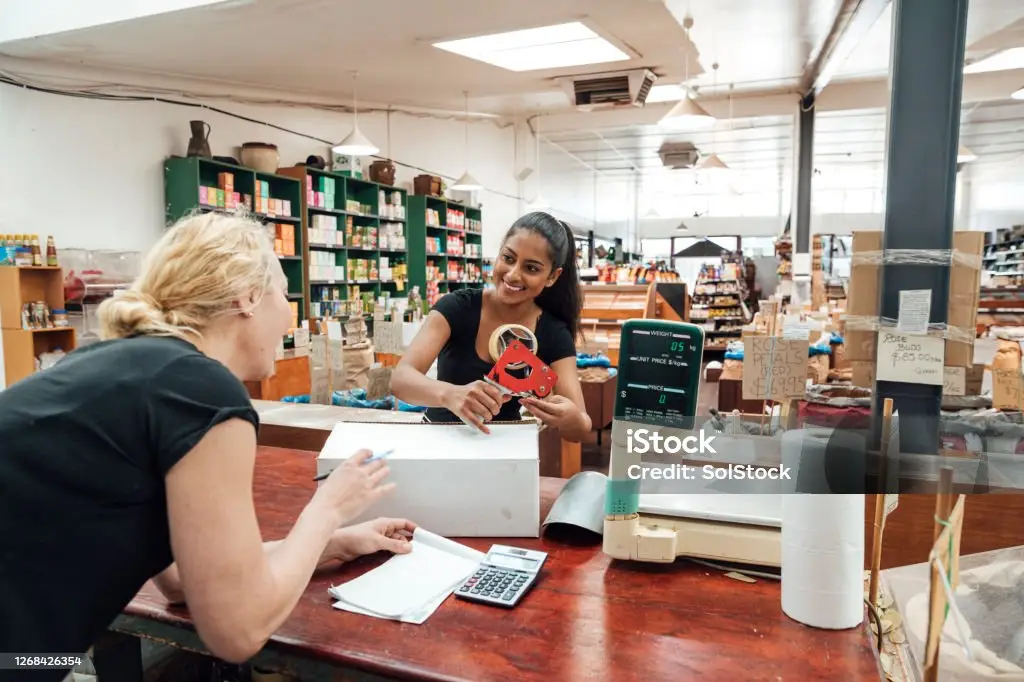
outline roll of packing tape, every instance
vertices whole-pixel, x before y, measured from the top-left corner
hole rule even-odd
[[[517,324],[506,324],[498,327],[492,334],[489,340],[488,348],[492,361],[496,362],[513,341],[519,341],[536,355],[538,344],[535,334],[527,327]],[[521,363],[510,364],[508,369],[521,369],[527,365]]]

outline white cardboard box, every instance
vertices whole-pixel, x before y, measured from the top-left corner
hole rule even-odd
[[[382,516],[407,519],[444,537],[538,537],[540,521],[539,477],[539,430],[536,424],[491,424],[489,436],[462,424],[339,422],[332,431],[317,460],[317,475],[333,470],[356,451],[363,448],[381,452],[394,448],[388,459],[390,470],[388,481],[396,483],[396,489],[351,524]]]

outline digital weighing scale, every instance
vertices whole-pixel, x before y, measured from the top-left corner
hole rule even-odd
[[[629,446],[630,434],[639,429],[684,439],[696,435],[695,426],[704,342],[704,329],[693,324],[661,320],[640,319],[624,321],[621,332],[615,406],[612,427],[611,459],[605,501],[603,551],[614,558],[670,564],[678,555],[766,566],[780,566],[781,494],[712,493],[641,494],[641,480],[629,475],[645,462],[678,463],[686,454],[643,455]],[[702,484],[692,480],[687,486],[691,491]]]

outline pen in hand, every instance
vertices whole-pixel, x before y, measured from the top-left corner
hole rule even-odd
[[[377,460],[385,458],[394,452],[393,448],[382,452],[375,453],[369,458],[368,458],[364,464],[368,464]],[[316,476],[313,480],[318,482],[324,480],[332,474],[334,470],[332,470]]]

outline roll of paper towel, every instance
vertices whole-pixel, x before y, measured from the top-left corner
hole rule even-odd
[[[796,493],[783,494],[781,543],[782,609],[787,616],[809,626],[828,629],[846,629],[859,625],[863,618],[864,517],[865,499],[863,494],[825,494],[798,492],[802,490],[822,490],[827,447],[829,457],[840,455],[854,456],[865,451],[863,437],[849,432],[826,429],[808,429],[785,432],[782,441],[783,463],[800,463]]]

